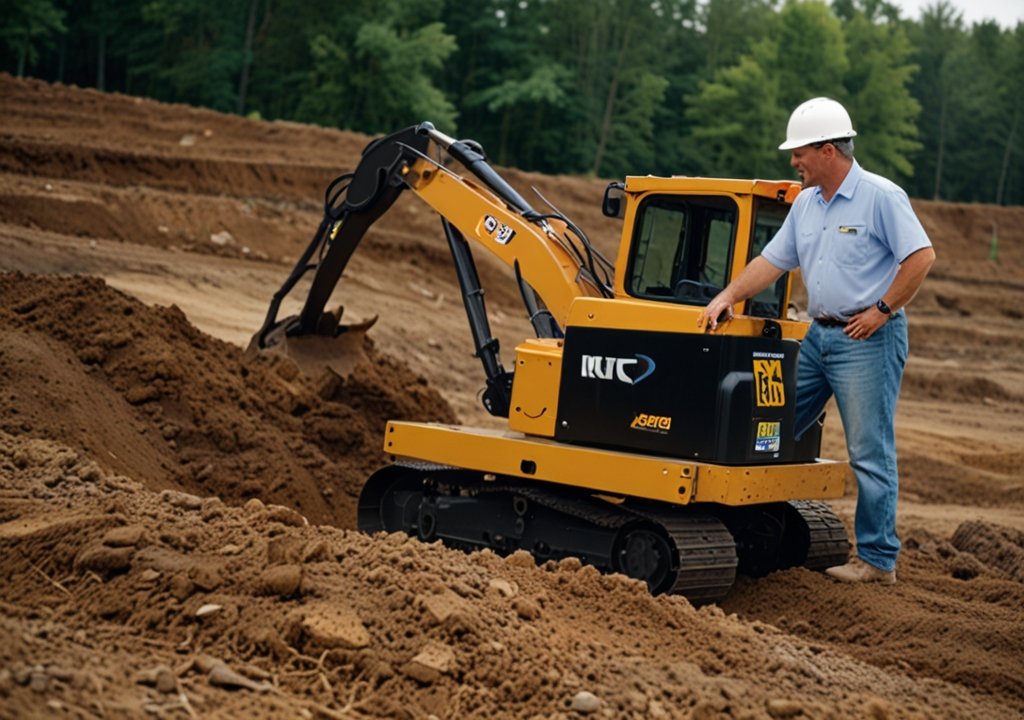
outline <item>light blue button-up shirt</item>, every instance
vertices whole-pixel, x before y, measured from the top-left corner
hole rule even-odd
[[[888,289],[895,277],[900,263],[913,253],[931,244],[904,191],[889,180],[864,170],[855,162],[831,201],[825,202],[820,187],[805,188],[797,197],[782,227],[761,253],[774,266],[787,271],[799,267],[808,291],[808,314],[812,317],[847,319],[857,311],[875,305]]]

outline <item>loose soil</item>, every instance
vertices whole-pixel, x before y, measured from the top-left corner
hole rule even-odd
[[[910,309],[911,352],[897,422],[902,488],[899,524],[904,546],[895,587],[847,586],[801,569],[740,581],[721,605],[695,609],[683,598],[651,597],[640,583],[565,561],[537,566],[528,555],[464,554],[397,535],[366,536],[355,531],[355,498],[366,476],[386,461],[380,439],[387,418],[497,425],[476,399],[482,382],[437,217],[407,197],[368,234],[336,293],[349,318],[381,317],[364,344],[367,359],[348,378],[304,376],[288,359],[243,352],[270,299],[318,224],[323,187],[353,165],[369,137],[288,123],[255,122],[198,109],[0,76],[0,500],[0,718],[53,717],[559,718],[1018,717],[1024,715],[1024,439],[1024,209],[914,201],[939,255],[934,271]],[[506,172],[525,193],[535,186],[613,258],[620,226],[599,214],[602,181]],[[507,353],[528,331],[509,272],[485,256],[478,258],[494,329]],[[841,429],[828,421],[824,454],[845,459]],[[852,526],[854,484],[850,496],[834,504]]]

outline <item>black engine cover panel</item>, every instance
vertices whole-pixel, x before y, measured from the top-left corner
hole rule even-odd
[[[798,445],[793,437],[798,341],[754,337],[569,327],[565,338],[555,438],[560,441],[640,451],[725,464],[760,464],[814,461],[820,447],[820,428],[816,427]]]

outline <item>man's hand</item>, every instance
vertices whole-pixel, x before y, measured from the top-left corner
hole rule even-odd
[[[702,311],[697,321],[698,327],[704,327],[705,332],[711,332],[717,329],[719,324],[719,319],[722,318],[723,322],[727,322],[733,318],[733,314],[732,303],[726,295],[726,290],[716,296]]]
[[[866,340],[872,336],[876,331],[886,323],[891,316],[883,313],[873,306],[852,317],[851,317],[843,331],[849,338],[856,340]]]
[[[724,322],[731,320],[734,314],[732,306],[753,296],[773,283],[784,274],[783,270],[774,266],[761,255],[752,260],[739,276],[723,290],[705,307],[698,318],[697,325],[704,328],[706,333],[718,329],[720,319]]]

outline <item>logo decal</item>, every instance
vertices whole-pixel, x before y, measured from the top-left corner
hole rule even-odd
[[[503,245],[509,244],[515,235],[515,231],[507,225],[499,223],[497,219],[490,215],[485,215],[483,222],[483,227],[487,234],[491,235],[496,242]]]
[[[779,407],[785,405],[785,399],[784,384],[782,374],[782,364],[780,360],[753,359],[753,371],[755,383],[756,403],[758,407]]]
[[[639,413],[630,424],[630,428],[645,431],[652,431],[661,434],[665,434],[670,430],[672,419],[670,416],[663,416],[644,413]]]
[[[780,449],[780,422],[758,422],[757,429],[757,434],[754,448],[755,452],[767,452],[778,453]]]
[[[627,384],[636,385],[648,377],[654,372],[656,365],[653,359],[648,356],[638,353],[632,358],[621,358],[601,356],[582,355],[581,377],[604,380],[616,380]]]

